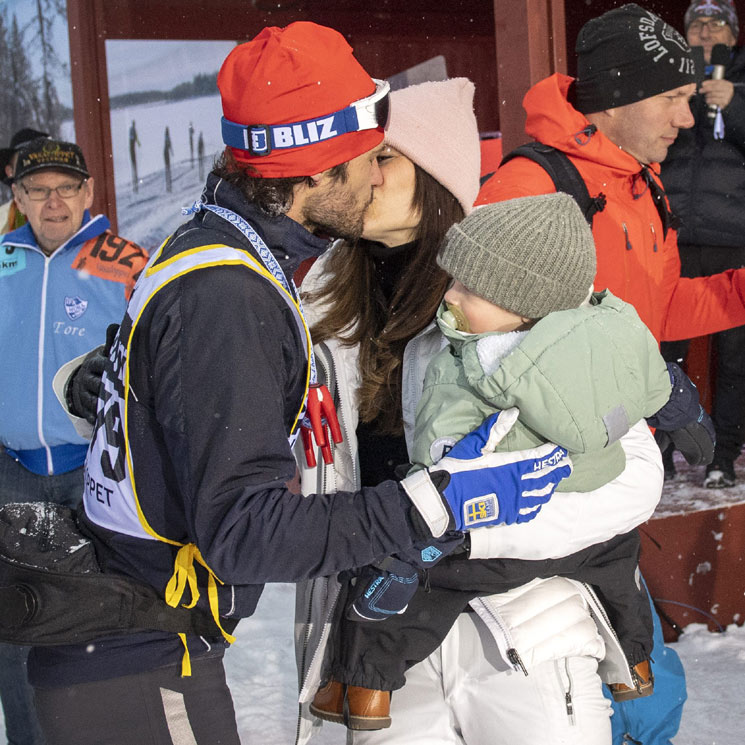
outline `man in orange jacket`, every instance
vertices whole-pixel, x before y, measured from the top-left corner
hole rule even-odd
[[[680,129],[693,127],[694,122],[687,100],[695,93],[694,63],[689,48],[682,36],[655,15],[631,3],[587,22],[577,39],[578,79],[557,73],[531,87],[522,102],[527,112],[526,132],[532,138],[566,153],[580,172],[592,197],[605,195],[605,208],[594,216],[593,232],[599,254],[595,288],[606,288],[633,305],[659,342],[677,340],[716,332],[745,323],[745,269],[732,270],[708,277],[681,278],[676,232],[670,223],[666,232],[656,197],[667,207],[659,178],[659,166]],[[556,190],[552,180],[541,166],[521,156],[506,163],[482,186],[477,205]]]
[[[531,138],[566,154],[576,168],[599,209],[594,215],[592,227],[597,249],[596,289],[606,288],[633,305],[658,341],[683,339],[727,329],[745,323],[745,269],[731,270],[710,277],[681,278],[675,223],[659,179],[659,166],[680,130],[694,126],[688,100],[695,92],[696,69],[689,46],[681,35],[655,15],[635,4],[628,4],[592,19],[581,29],[576,43],[578,79],[557,73],[535,84],[522,101],[527,113],[526,132]],[[650,745],[668,745],[678,729],[686,695],[684,671],[674,651],[664,648],[657,614],[654,659],[655,696],[614,705],[613,742],[638,741]],[[543,167],[523,156],[507,161],[482,187],[476,205],[554,191],[557,186]]]

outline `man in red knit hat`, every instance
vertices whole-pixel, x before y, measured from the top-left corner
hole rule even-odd
[[[83,644],[32,649],[28,670],[44,732],[55,745],[194,743],[236,745],[240,742],[221,658],[238,619],[252,615],[265,582],[294,582],[372,563],[377,558],[419,546],[430,547],[453,529],[531,519],[569,469],[563,451],[553,446],[513,456],[483,452],[489,427],[465,437],[447,459],[453,465],[421,480],[388,481],[362,491],[301,497],[293,488],[297,471],[291,448],[301,423],[328,454],[323,426],[312,427],[314,410],[334,421],[330,393],[316,383],[311,341],[292,280],[299,263],[324,252],[331,236],[358,239],[374,187],[382,182],[377,160],[387,114],[387,83],[370,78],[338,31],[300,21],[283,28],[268,28],[230,53],[217,76],[224,110],[222,130],[227,149],[211,173],[192,217],[153,256],[136,287],[104,367],[86,470],[82,528],[91,538],[103,570],[144,582],[163,594],[163,618],[173,608],[189,607],[190,626],[167,629],[158,622]],[[478,493],[485,507],[472,517],[464,500]]]

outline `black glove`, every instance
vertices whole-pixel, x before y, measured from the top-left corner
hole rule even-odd
[[[98,396],[105,365],[118,328],[117,324],[110,324],[107,330],[106,344],[95,349],[88,353],[79,367],[68,381],[66,389],[66,398],[69,410],[74,415],[82,418],[91,424],[95,424],[97,413],[97,406]]]
[[[716,439],[714,427],[710,417],[701,404],[696,386],[676,363],[667,363],[668,371],[671,379],[672,389],[669,401],[655,414],[646,420],[649,425],[656,428],[655,438],[661,450],[666,450],[671,443],[681,452],[688,463],[692,465],[702,465],[710,463],[713,458]]]
[[[375,565],[365,567],[355,579],[355,591],[347,611],[347,619],[358,621],[379,621],[404,612],[417,589],[419,582],[419,570],[431,568],[463,543],[464,534],[457,532],[451,532],[425,543],[416,544],[409,549],[387,558]]]
[[[393,557],[388,557],[375,566],[364,567],[356,578],[353,599],[347,610],[347,618],[356,621],[381,621],[393,615],[403,613],[406,609],[418,586],[418,569],[414,566]]]

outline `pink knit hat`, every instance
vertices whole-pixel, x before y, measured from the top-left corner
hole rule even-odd
[[[399,151],[432,176],[458,199],[466,215],[470,213],[479,190],[480,164],[480,146],[478,128],[473,108],[474,84],[466,78],[454,78],[450,80],[427,82],[394,91],[390,95],[390,115],[385,130],[385,142]]]

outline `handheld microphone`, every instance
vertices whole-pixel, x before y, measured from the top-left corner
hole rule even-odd
[[[730,58],[730,50],[728,46],[722,43],[713,45],[711,56],[712,71],[711,80],[720,80],[724,79],[725,72],[725,68]],[[719,110],[719,106],[709,104],[707,114],[709,120],[713,122]]]

